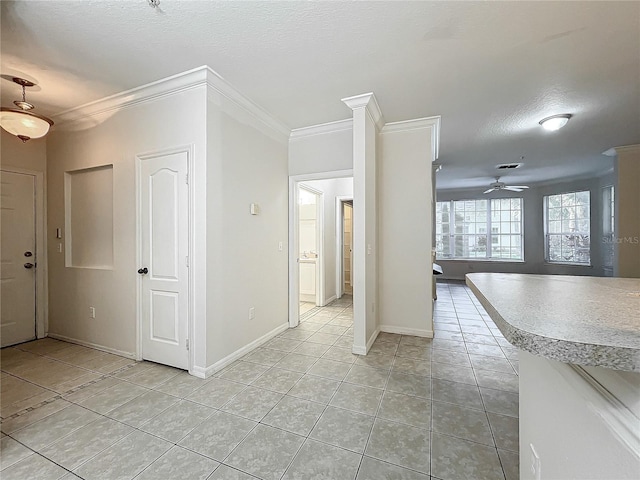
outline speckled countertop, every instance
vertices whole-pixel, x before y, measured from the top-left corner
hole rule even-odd
[[[508,341],[518,348],[534,354],[567,363],[604,367],[619,370],[640,372],[640,279],[488,273],[474,273],[466,275],[466,283],[470,287]]]

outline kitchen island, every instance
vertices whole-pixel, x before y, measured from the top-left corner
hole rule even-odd
[[[640,479],[640,279],[486,273],[467,274],[467,283],[507,340],[519,349],[520,382],[520,480],[551,479]]]

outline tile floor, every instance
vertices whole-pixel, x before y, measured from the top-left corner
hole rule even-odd
[[[110,354],[48,338],[2,350],[1,445],[1,479],[186,479],[237,480],[246,479],[327,480],[434,479],[513,480],[518,478],[518,386],[516,350],[506,342],[469,290],[461,283],[439,283],[434,340],[381,333],[367,357],[352,356],[352,309],[348,296],[323,308],[309,308],[299,326],[278,336],[205,381],[177,370],[147,362],[137,363]]]

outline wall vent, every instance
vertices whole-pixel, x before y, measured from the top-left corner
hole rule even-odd
[[[500,164],[496,166],[497,169],[502,170],[506,170],[515,169],[520,167],[524,164],[520,163],[511,163],[507,164]]]

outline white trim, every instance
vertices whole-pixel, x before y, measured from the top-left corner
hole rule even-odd
[[[365,108],[378,128],[379,131],[384,124],[384,119],[380,108],[374,93],[372,92],[367,93],[341,99],[347,106],[353,110],[360,108]]]
[[[640,432],[637,428],[638,419],[623,403],[586,371],[579,366],[555,361],[547,360],[548,364],[552,366],[563,377],[576,393],[580,395],[593,412],[597,412],[599,417],[612,433],[621,442],[638,458],[640,458]]]
[[[195,190],[192,180],[187,184],[188,206],[188,257],[190,261],[190,268],[188,268],[188,308],[187,331],[189,345],[188,358],[188,372],[192,373],[195,361],[194,322],[194,314],[195,310],[194,293],[195,286],[193,265],[195,260],[194,219]],[[193,179],[194,144],[135,154],[135,178],[136,192],[135,197],[136,219],[136,268],[141,265],[142,255],[141,208],[141,161],[179,153],[187,153],[187,173],[189,179]],[[136,345],[135,360],[142,361],[142,322],[143,318],[142,311],[142,277],[137,274],[136,287]]]
[[[239,349],[210,366],[206,367],[194,366],[190,371],[191,374],[200,378],[207,378],[260,346],[289,328],[289,323],[284,323],[252,342]]]
[[[353,170],[340,170],[335,171],[296,175],[289,177],[289,200],[288,241],[289,277],[289,326],[292,328],[297,326],[299,322],[299,274],[297,258],[299,249],[298,230],[297,226],[299,219],[297,200],[297,193],[298,183],[305,181],[339,178],[353,177]]]
[[[327,305],[334,301],[338,298],[336,294],[325,300],[324,306],[325,305]]]
[[[395,334],[408,335],[429,338],[433,338],[434,334],[433,330],[423,329],[419,329],[400,327],[395,326],[391,325],[380,325],[380,331],[382,332]]]
[[[304,127],[291,130],[290,140],[296,140],[302,138],[318,135],[351,130],[353,127],[353,118],[342,120]]]
[[[359,355],[366,355],[371,348],[373,344],[382,330],[378,327],[373,333],[369,339],[364,347],[354,345],[352,349],[352,353]]]
[[[603,155],[613,157],[620,155],[621,153],[632,152],[640,151],[640,144],[630,144],[632,145],[619,146],[610,148],[602,153]]]
[[[327,302],[324,301],[324,192],[321,191],[307,185],[300,185],[304,182],[298,182],[296,194],[296,210],[298,207],[299,190],[303,189],[316,196],[316,253],[317,255],[315,264],[316,268],[315,272],[316,282],[315,305],[320,307],[325,306]],[[295,224],[299,229],[299,222]],[[295,250],[299,252],[299,247]]]
[[[128,107],[155,100],[201,86],[207,85],[253,116],[255,120],[277,133],[280,141],[284,143],[288,142],[290,130],[286,125],[273,117],[268,112],[241,93],[210,67],[204,65],[199,67],[122,92],[58,113],[53,117],[58,127],[67,123],[86,121],[88,118],[110,113]]]
[[[36,265],[35,304],[35,328],[36,338],[42,338],[47,335],[48,327],[48,258],[46,229],[46,189],[45,176],[44,172],[8,166],[2,166],[0,172],[4,172],[17,174],[30,175],[34,177],[34,196],[35,218],[35,255]]]
[[[137,360],[135,353],[123,351],[108,347],[102,345],[57,334],[53,333],[48,333],[48,337],[59,340],[91,348],[109,353],[130,359]]]
[[[440,131],[441,117],[439,116],[434,116],[402,121],[386,123],[382,128],[380,132],[382,134],[392,133],[422,129],[431,128],[431,143],[433,163],[439,156]]]
[[[353,202],[353,195],[349,196],[336,196],[336,298],[341,298],[344,294],[344,243],[344,203],[348,201]]]

